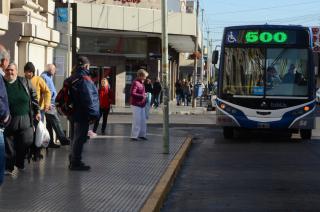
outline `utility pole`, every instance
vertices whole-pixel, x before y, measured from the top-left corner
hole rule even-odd
[[[163,93],[163,153],[165,154],[169,154],[169,79],[169,72],[168,51],[168,38],[167,25],[168,21],[167,10],[167,0],[162,0],[162,9],[161,7],[162,13],[162,61]]]
[[[211,76],[210,69],[211,71],[211,54],[210,41],[209,37],[210,33],[209,29],[207,32],[207,81],[206,79],[207,83],[209,89],[209,84]]]
[[[64,79],[68,78],[70,76],[71,64],[71,54],[70,56],[71,50],[71,4],[70,0],[65,0],[63,1],[67,3],[67,6],[68,17],[67,26],[67,61],[67,67],[64,74]],[[66,133],[67,137],[70,137],[70,124],[69,120],[67,120]]]
[[[197,74],[198,58],[197,60],[198,51],[199,33],[198,34],[199,28],[198,18],[199,12],[199,0],[197,0],[196,17],[196,33],[195,46],[194,57],[195,55],[194,62],[194,66],[193,81],[194,85],[193,86],[192,108],[196,107],[196,96],[195,89],[197,82]]]
[[[202,18],[201,21],[201,69],[200,78],[200,82],[203,83],[204,79],[203,80],[204,66],[204,9],[201,9]]]

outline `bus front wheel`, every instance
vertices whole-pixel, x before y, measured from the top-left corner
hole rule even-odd
[[[311,139],[312,134],[312,130],[310,129],[301,129],[300,131],[300,135],[302,139]]]
[[[232,139],[234,136],[234,129],[231,127],[224,127],[223,130],[223,134],[225,139]]]

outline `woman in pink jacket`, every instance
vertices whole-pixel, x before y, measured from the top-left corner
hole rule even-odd
[[[137,78],[133,81],[130,92],[130,102],[132,110],[133,115],[132,125],[131,140],[136,142],[139,138],[143,140],[147,140],[146,135],[147,126],[146,125],[146,115],[145,111],[146,101],[146,93],[145,91],[144,82],[148,74],[144,69],[139,69],[137,73]]]

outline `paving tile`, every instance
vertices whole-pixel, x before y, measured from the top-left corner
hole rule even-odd
[[[179,132],[176,137],[172,132],[170,149],[171,153],[167,155],[162,154],[162,140],[161,136],[149,136],[149,141],[144,141],[130,142],[128,133],[131,127],[119,125],[117,129],[112,129],[108,137],[100,137],[95,139],[91,139],[84,147],[83,160],[93,168],[90,172],[72,172],[67,169],[68,163],[68,147],[62,147],[59,149],[50,149],[44,160],[28,165],[25,171],[21,172],[16,172],[13,177],[6,177],[3,185],[0,191],[0,211],[25,212],[44,212],[48,211],[52,212],[59,211],[77,212],[92,211],[139,211],[148,196],[151,192],[175,154],[182,144],[185,137]],[[161,135],[161,129],[152,127],[148,129],[151,134]],[[111,135],[127,135],[123,137]]]

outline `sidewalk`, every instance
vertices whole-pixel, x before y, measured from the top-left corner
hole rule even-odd
[[[33,212],[37,211],[41,212],[46,211],[72,212],[103,211],[139,211],[166,169],[166,168],[183,143],[186,137],[184,132],[180,132],[171,133],[170,155],[162,154],[162,145],[161,128],[155,127],[149,127],[148,134],[149,141],[143,141],[131,142],[129,138],[130,130],[130,126],[118,124],[116,125],[110,125],[107,132],[109,135],[92,139],[85,145],[85,150],[83,154],[85,162],[92,166],[91,172],[82,172],[70,171],[67,169],[68,163],[68,147],[62,147],[59,149],[50,149],[48,154],[45,155],[45,159],[39,162],[34,162],[26,166],[26,170],[18,172],[16,169],[13,176],[6,176],[5,181],[0,191],[0,211],[20,211]]]

